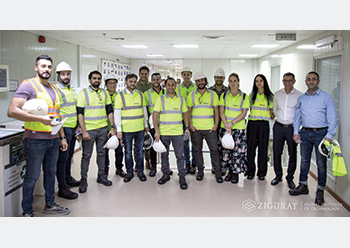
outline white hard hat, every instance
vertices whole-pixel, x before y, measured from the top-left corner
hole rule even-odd
[[[220,67],[216,69],[214,73],[214,77],[215,76],[225,77],[225,70],[222,68]]]
[[[118,81],[117,76],[115,74],[111,73],[110,74],[106,74],[108,75],[104,78],[104,82],[105,82],[110,79],[116,79],[114,80]]]
[[[67,63],[63,61],[64,62],[59,63],[56,67],[56,74],[57,72],[66,71],[72,71],[72,70],[71,66]]]
[[[159,139],[159,142],[156,142],[156,140],[153,144],[153,147],[154,151],[159,152],[157,153],[162,153],[167,151],[165,147],[161,141]]]
[[[207,78],[207,77],[204,72],[200,71],[197,71],[194,75],[194,79],[195,81],[203,78]]]
[[[116,149],[119,145],[119,141],[116,135],[112,135],[114,136],[110,137],[106,143],[103,148],[112,149]]]
[[[187,72],[192,72],[191,68],[187,65],[185,65],[182,70],[181,73],[184,72],[189,71]]]
[[[43,116],[47,115],[48,111],[48,106],[46,101],[42,99],[33,99],[26,101],[22,107],[23,110],[29,113],[34,115]]]
[[[143,147],[145,150],[149,150],[152,147],[153,143],[153,139],[151,134],[149,133],[151,132],[145,132],[144,138]]]
[[[234,149],[235,146],[233,138],[231,135],[232,134],[227,133],[223,136],[222,141],[222,146],[226,149],[232,149],[230,150]]]

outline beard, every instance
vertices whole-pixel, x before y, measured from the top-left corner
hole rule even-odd
[[[47,72],[42,72],[44,73],[38,73],[38,75],[40,78],[48,80],[51,76],[51,74]]]
[[[206,84],[201,84],[196,87],[199,87],[197,88],[201,90],[205,88],[206,86]]]
[[[70,79],[68,78],[67,78],[63,80],[60,78],[60,82],[62,82],[64,84],[69,84],[70,83]]]

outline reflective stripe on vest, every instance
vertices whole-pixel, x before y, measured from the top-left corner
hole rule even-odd
[[[228,111],[241,112],[243,110],[242,107],[244,100],[245,96],[244,92],[243,95],[241,90],[239,94],[241,97],[242,95],[241,100],[240,107],[238,108],[230,107],[229,108],[226,104],[227,95],[231,93],[230,92],[228,93],[225,92],[224,95],[224,99],[225,111],[228,110]],[[232,121],[236,119],[238,117],[230,117],[226,116],[226,120],[228,121]]]
[[[70,101],[67,100],[67,97],[63,90],[65,90],[69,91],[69,94],[74,94],[75,97],[75,91],[71,90],[64,87],[59,84],[57,88],[61,96],[62,102],[60,105],[61,111],[60,111],[63,118],[67,118],[67,119],[64,124],[63,127],[69,127],[73,128],[76,127],[77,123],[76,101],[74,96],[73,98],[72,95],[69,95],[70,99]]]
[[[89,95],[87,91],[87,88],[84,88],[83,90],[84,96],[85,94],[86,105],[84,109],[87,110],[94,110],[105,109],[105,105],[95,106],[91,106],[90,103]],[[86,120],[102,120],[106,119],[107,121],[107,116],[105,115],[98,116],[92,117],[86,116],[86,113],[84,116],[85,121]],[[107,98],[107,93],[102,89],[101,89],[104,93],[105,97],[105,101]]]
[[[55,94],[56,99],[55,102],[53,102],[50,95],[46,90],[36,79],[32,78],[31,79],[27,79],[32,85],[34,89],[36,92],[36,96],[38,99],[42,99],[46,101],[48,106],[48,111],[47,115],[50,116],[55,115],[59,115],[60,111],[59,91],[58,90],[56,86],[50,83],[48,84],[53,90]],[[25,122],[24,126],[26,130],[30,130],[34,132],[38,131],[39,132],[51,132],[53,128],[49,125],[45,125],[40,122]]]
[[[144,117],[143,112],[143,93],[137,90],[134,90],[134,94],[138,94],[140,97],[140,105],[134,106],[128,106],[126,103],[125,95],[129,95],[126,88],[124,91],[120,92],[120,94],[122,105],[121,111],[122,129],[123,131],[130,132],[139,131],[144,129],[144,125],[143,121]],[[138,97],[135,95],[133,96],[129,96],[132,97]]]
[[[179,110],[165,110],[165,95],[160,95],[161,99],[162,111],[161,109],[160,114],[182,114],[183,102],[183,97],[180,96],[181,103],[180,108]],[[182,124],[182,120],[180,121],[159,121],[159,124],[166,125],[175,125]]]

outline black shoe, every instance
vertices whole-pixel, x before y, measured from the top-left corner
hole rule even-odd
[[[324,190],[318,189],[317,188],[315,202],[317,205],[321,205],[325,203],[324,200]]]
[[[134,176],[134,174],[130,174],[128,173],[124,178],[124,182],[130,182],[131,180]]]
[[[308,186],[304,184],[300,184],[294,189],[289,190],[289,194],[292,195],[308,194],[309,193]]]
[[[252,180],[254,177],[254,175],[249,175],[248,174],[247,179]]]
[[[219,183],[223,183],[223,181],[224,181],[222,177],[222,173],[220,172],[219,172],[215,174],[216,182]]]
[[[161,185],[166,183],[166,182],[170,180],[170,176],[169,173],[167,173],[163,174],[163,176],[158,180],[158,184],[162,184]]]
[[[112,181],[108,180],[107,178],[102,176],[98,176],[97,181],[97,183],[103,184],[105,186],[110,186],[112,185]]]
[[[194,164],[193,163],[190,169],[189,170],[190,175],[191,174],[195,174],[196,172],[196,165]]]
[[[228,182],[231,181],[233,172],[230,170],[229,171],[224,179],[224,180]]]
[[[185,177],[181,177],[179,178],[180,188],[184,190],[185,188],[186,190],[188,186],[186,181]]]
[[[265,179],[265,177],[264,176],[260,176],[257,178],[261,181],[264,181]]]
[[[293,180],[289,180],[287,179],[288,186],[290,189],[294,189],[295,188],[295,184],[294,184]]]
[[[202,170],[198,170],[197,177],[196,175],[196,180],[200,181],[203,180],[204,175],[204,171]]]
[[[276,185],[280,182],[282,182],[282,177],[277,176],[271,181],[271,185]]]
[[[78,181],[72,177],[70,179],[66,181],[67,186],[70,187],[78,187],[80,185],[80,181]]]
[[[231,183],[235,183],[234,184],[238,183],[239,179],[239,175],[236,173],[232,173],[232,176]]]
[[[79,188],[79,192],[81,193],[85,193],[87,190],[88,185],[87,183],[87,179],[81,179]]]
[[[157,165],[151,165],[151,169],[149,175],[150,177],[154,177],[156,175],[157,169]]]
[[[115,173],[117,174],[115,175],[118,175],[123,178],[128,174],[124,172],[122,168],[117,168]]]
[[[76,199],[78,196],[78,194],[69,190],[68,186],[64,187],[66,188],[59,188],[58,195],[60,197],[71,200],[74,199]]]
[[[173,174],[173,172],[170,168],[170,172],[169,173],[171,177]]]
[[[145,172],[142,172],[138,173],[139,180],[142,181],[146,181],[147,179],[144,173]]]

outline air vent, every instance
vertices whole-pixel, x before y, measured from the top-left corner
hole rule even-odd
[[[111,40],[122,41],[126,39],[123,38],[110,38]]]
[[[223,36],[203,36],[203,39],[208,40],[219,40],[223,39]]]

